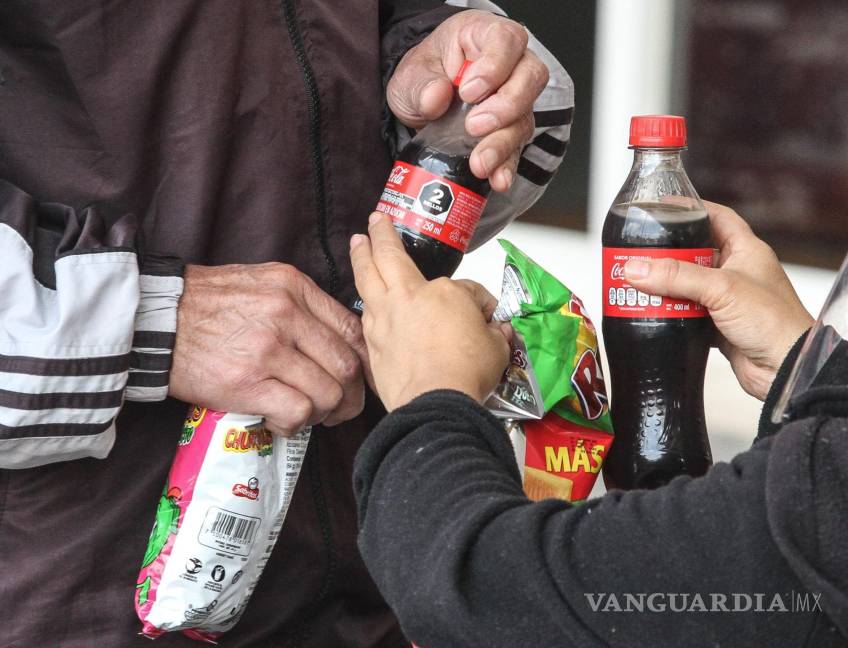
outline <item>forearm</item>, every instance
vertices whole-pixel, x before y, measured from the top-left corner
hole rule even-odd
[[[655,492],[614,493],[577,507],[554,499],[532,504],[523,495],[510,445],[499,424],[474,403],[455,394],[430,393],[388,416],[365,443],[356,461],[355,481],[360,514],[360,545],[366,564],[412,640],[422,645],[534,645],[554,639],[587,645],[632,646],[632,637],[658,632],[668,640],[685,642],[694,625],[703,636],[719,639],[729,630],[712,615],[687,615],[685,624],[677,614],[605,615],[592,610],[592,596],[599,593],[680,592],[690,593],[775,592],[799,586],[768,535],[764,489],[768,444],[763,444],[736,459],[733,465],[720,464],[703,480],[680,479]],[[761,617],[732,631],[755,636]]]

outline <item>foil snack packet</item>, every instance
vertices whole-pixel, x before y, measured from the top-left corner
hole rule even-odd
[[[573,501],[585,500],[591,491],[614,437],[602,369],[596,330],[588,316],[581,300],[559,281],[508,241],[499,240],[506,253],[502,293],[493,319],[511,323],[515,331],[510,364],[486,405],[494,414],[505,419],[523,477],[525,491],[530,498],[536,500],[552,497]]]
[[[238,622],[260,577],[283,524],[309,441],[308,429],[288,439],[269,433],[260,417],[220,412],[195,406],[190,409],[156,513],[155,520],[136,585],[135,606],[145,636],[153,639],[167,632],[181,631],[191,638],[212,643]]]

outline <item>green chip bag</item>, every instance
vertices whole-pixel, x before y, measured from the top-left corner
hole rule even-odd
[[[511,322],[515,331],[510,364],[498,386],[485,405],[496,415],[509,420],[508,427],[525,481],[525,490],[531,498],[558,497],[572,501],[588,497],[612,440],[612,426],[602,371],[596,330],[587,315],[581,300],[559,281],[508,241],[499,240],[506,253],[502,292],[493,320]]]

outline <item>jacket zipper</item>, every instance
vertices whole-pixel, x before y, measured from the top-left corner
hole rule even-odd
[[[314,73],[307,56],[301,32],[298,26],[294,0],[280,0],[288,33],[308,95],[309,133],[313,172],[318,236],[329,275],[329,294],[336,298],[339,286],[338,268],[330,246],[327,228],[328,216],[320,124],[321,114],[320,98]],[[312,498],[327,558],[327,567],[321,581],[321,586],[315,597],[292,627],[287,644],[296,647],[307,643],[310,631],[309,625],[324,602],[331,588],[337,568],[338,558],[329,517],[329,513],[320,478],[320,435],[313,434],[305,460],[309,463],[309,474]]]
[[[316,205],[316,221],[318,236],[329,276],[329,295],[336,297],[339,287],[338,267],[333,255],[328,238],[328,211],[324,175],[325,171],[322,150],[322,139],[320,126],[321,116],[320,98],[314,72],[308,59],[298,23],[293,0],[282,0],[282,9],[288,33],[306,89],[308,97],[309,129],[309,139],[314,180],[314,189]]]

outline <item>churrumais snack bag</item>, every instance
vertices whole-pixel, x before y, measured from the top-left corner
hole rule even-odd
[[[237,623],[260,577],[283,524],[308,443],[309,429],[289,439],[268,433],[259,417],[213,411],[196,406],[190,409],[156,513],[155,520],[136,586],[135,605],[145,636],[155,638],[167,632],[180,631],[190,637],[210,643]]]
[[[506,254],[502,294],[493,319],[511,322],[515,331],[511,361],[499,385],[486,404],[492,412],[505,419],[523,476],[525,492],[533,500],[555,497],[571,501],[584,500],[591,491],[613,439],[613,433],[601,363],[596,331],[579,298],[510,242],[500,240]]]

